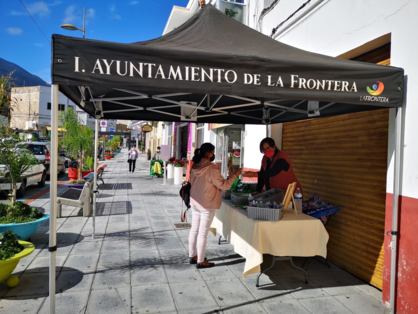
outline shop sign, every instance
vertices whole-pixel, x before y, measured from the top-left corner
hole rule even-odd
[[[148,125],[144,125],[142,128],[142,131],[145,132],[151,132],[152,130],[152,126]]]
[[[232,153],[234,157],[239,158],[241,153],[241,151],[239,150],[233,150]]]

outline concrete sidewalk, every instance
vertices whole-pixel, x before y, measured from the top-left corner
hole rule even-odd
[[[305,267],[309,275],[309,284],[304,284],[304,276],[285,262],[278,263],[268,274],[261,277],[262,288],[255,288],[256,275],[250,275],[243,281],[244,259],[235,253],[232,246],[228,244],[218,245],[217,237],[209,235],[206,257],[218,265],[210,269],[198,270],[188,263],[188,229],[176,228],[174,224],[180,223],[181,200],[178,194],[180,186],[162,185],[163,179],[149,178],[149,163],[144,155],[140,155],[135,173],[128,173],[127,153],[126,149],[113,160],[104,162],[108,164],[104,174],[105,186],[101,186],[96,219],[96,238],[92,240],[92,218],[77,217],[79,209],[63,206],[63,218],[57,220],[57,313],[113,313],[319,313],[336,313],[381,314],[387,312],[381,301],[381,292],[332,264],[330,269],[316,259],[309,259]],[[31,240],[36,246],[35,252],[20,262],[13,274],[20,276],[20,283],[15,289],[8,289],[4,282],[0,284],[0,313],[49,313],[48,286],[49,255],[47,248],[49,224],[43,224]],[[49,192],[30,205],[43,207],[49,213]],[[296,258],[296,265],[304,261]],[[60,194],[66,187],[59,187]]]

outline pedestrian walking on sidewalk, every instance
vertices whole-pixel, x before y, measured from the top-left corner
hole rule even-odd
[[[128,154],[129,172],[134,172],[137,158],[138,158],[139,154],[137,150],[135,145],[133,145],[131,149],[128,153]]]
[[[221,207],[222,197],[222,190],[229,190],[234,181],[241,173],[243,169],[239,169],[227,179],[223,178],[218,167],[212,162],[215,158],[214,151],[215,147],[210,143],[204,143],[200,148],[195,150],[195,154],[193,158],[193,165],[191,170],[190,179],[191,188],[190,193],[190,197],[192,212],[192,225],[189,237],[189,255],[191,264],[196,264],[196,268],[207,268],[215,265],[209,262],[205,259],[205,252],[208,232],[215,215],[215,211]]]

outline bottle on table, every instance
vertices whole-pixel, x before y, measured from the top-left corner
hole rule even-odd
[[[295,194],[294,193],[295,204],[296,210],[298,214],[301,214],[302,212],[302,193],[300,189],[301,188],[297,188]]]
[[[237,192],[241,193],[242,191],[243,193],[243,188],[244,186],[242,182],[243,181],[239,181],[238,185],[237,186]]]

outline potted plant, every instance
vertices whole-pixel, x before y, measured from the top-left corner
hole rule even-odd
[[[181,184],[182,183],[183,173],[183,167],[187,166],[186,165],[186,162],[181,159],[176,159],[174,163],[174,184],[177,185]]]
[[[105,159],[108,160],[110,160],[112,158],[112,154],[108,153],[105,154]]]
[[[19,140],[14,131],[4,126],[0,126],[0,132],[2,139],[0,142],[0,163],[2,166],[0,170],[0,175],[4,178],[6,182],[11,184],[11,204],[14,205],[18,188],[18,183],[24,174],[35,165],[39,164],[39,162],[30,150],[17,148],[16,144]],[[24,194],[21,189],[24,188],[24,181],[21,182],[20,194]]]
[[[171,157],[166,163],[167,167],[167,179],[171,179],[174,178],[174,169],[175,157]]]
[[[49,215],[45,213],[38,209],[33,208],[29,205],[19,201],[11,204],[0,204],[0,232],[4,232],[10,230],[17,234],[22,240],[26,240],[36,232],[40,224],[45,220],[49,219]]]
[[[94,171],[94,161],[93,157],[88,157],[86,161],[86,166],[88,167],[90,171]]]
[[[76,180],[78,176],[78,162],[76,161],[69,161],[68,164],[68,176],[70,180]]]
[[[61,113],[60,117],[60,121],[65,132],[63,132],[62,142],[65,147],[67,152],[74,160],[78,160],[77,175],[77,180],[81,180],[83,176],[82,172],[82,168],[85,162],[85,156],[90,156],[94,155],[94,139],[93,141],[94,132],[92,129],[84,125],[77,115],[75,111],[71,109],[67,109]]]
[[[27,242],[23,241],[16,241],[19,237],[12,231],[7,231],[0,234],[0,283],[6,280],[6,284],[11,288],[15,287],[19,283],[19,279],[15,276],[11,276],[12,272],[16,267],[20,259],[25,257],[29,255],[34,251],[35,247],[32,243]]]

